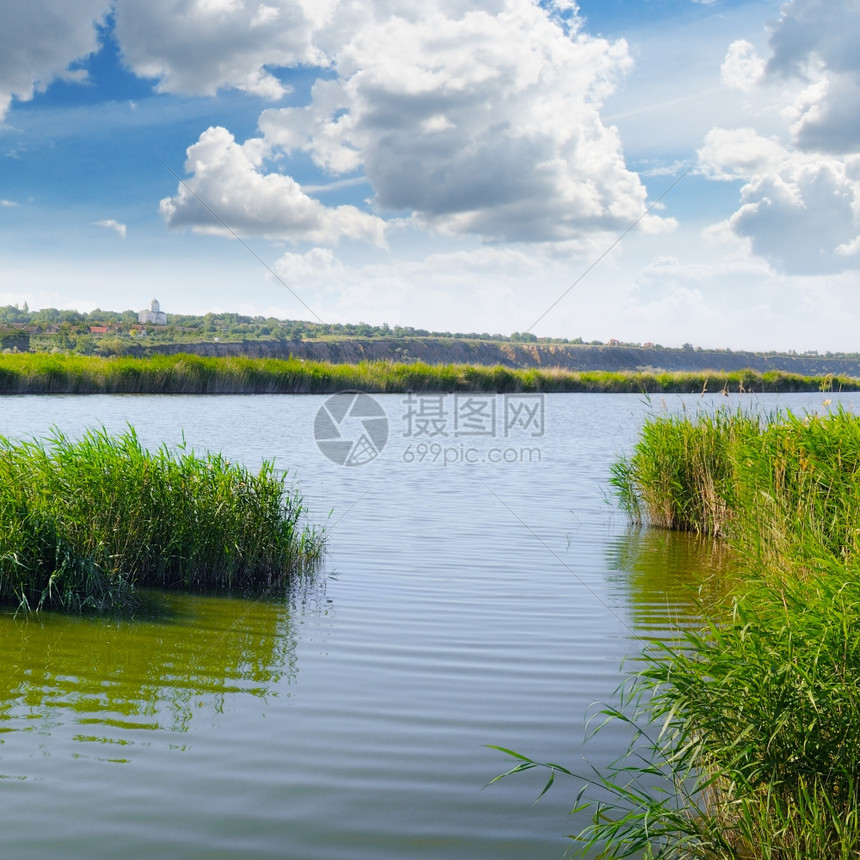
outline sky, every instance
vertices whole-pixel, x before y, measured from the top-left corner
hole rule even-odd
[[[155,296],[170,315],[221,311],[315,321],[384,323],[430,329],[640,342],[736,349],[860,352],[860,0],[408,0],[33,0],[0,4],[0,305],[139,311]]]

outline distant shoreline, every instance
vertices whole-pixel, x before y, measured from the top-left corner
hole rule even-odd
[[[734,370],[672,371],[594,370],[578,371],[559,368],[517,368],[468,364],[430,364],[423,362],[361,361],[353,364],[324,362],[293,357],[284,359],[235,356],[213,357],[185,353],[152,355],[144,358],[21,353],[0,355],[0,395],[50,394],[327,394],[351,389],[375,393],[436,392],[519,392],[684,393],[823,392],[860,390],[859,377],[827,374],[807,375],[777,371]]]
[[[356,364],[362,361],[422,362],[432,365],[458,364],[543,369],[559,368],[572,371],[623,371],[653,373],[668,371],[685,372],[777,371],[804,376],[834,375],[860,378],[860,355],[798,353],[767,353],[744,351],[668,348],[653,346],[508,342],[454,337],[329,337],[323,338],[291,340],[269,339],[219,340],[149,344],[124,344],[125,354],[136,357],[184,353],[210,357],[295,358],[338,364]]]

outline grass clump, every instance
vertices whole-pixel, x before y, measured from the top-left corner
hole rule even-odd
[[[615,463],[611,480],[623,506],[634,520],[657,526],[725,536],[758,571],[802,573],[823,557],[849,562],[860,553],[860,418],[840,407],[825,414],[797,416],[788,411],[766,416],[727,410],[696,416],[655,416],[646,421],[632,455]]]
[[[620,706],[601,712],[608,719],[632,723],[636,736],[624,756],[591,781],[607,799],[593,804],[593,823],[579,837],[582,855],[599,846],[605,859],[635,856],[711,860],[825,860],[860,857],[860,629],[860,576],[845,580],[824,569],[815,581],[760,582],[733,600],[729,618],[702,631],[684,630],[681,645],[666,642],[646,652],[646,667],[631,678]]]
[[[189,588],[272,588],[286,583],[297,573],[312,568],[322,553],[322,536],[302,525],[302,501],[269,461],[255,474],[217,454],[198,456],[181,448],[176,453],[164,447],[153,453],[144,449],[132,427],[115,437],[104,431],[90,431],[76,442],[57,431],[46,441],[14,442],[0,437],[0,600],[34,608],[48,607],[74,610],[118,608],[128,604],[136,587]]]
[[[593,796],[574,811],[591,811],[592,822],[577,838],[582,855],[610,858],[636,857],[690,860],[842,860],[860,857],[860,665],[860,419],[841,408],[821,416],[780,413],[764,417],[725,410],[712,415],[653,417],[646,424],[632,455],[616,465],[612,479],[623,505],[634,517],[658,526],[725,535],[744,574],[725,598],[703,611],[704,620],[696,629],[684,622],[671,638],[645,644],[639,669],[622,684],[619,705],[600,711],[606,722],[627,724],[634,734],[628,749],[613,764],[585,778],[581,795]],[[515,770],[540,764],[522,757]],[[546,764],[552,777],[566,770]]]
[[[669,641],[645,650],[646,667],[632,678],[621,706],[603,713],[638,726],[632,746],[598,781],[612,800],[595,812],[592,826],[581,837],[589,848],[602,843],[608,857],[645,856],[691,858],[860,858],[860,601],[858,526],[860,522],[860,419],[840,407],[822,416],[779,413],[764,417],[725,410],[712,415],[655,417],[647,422],[632,456],[616,465],[612,480],[630,515],[658,526],[726,535],[749,577],[703,630],[680,630],[681,643]]]
[[[735,453],[749,440],[760,435],[763,421],[757,416],[739,411],[718,410],[712,414],[704,413],[694,420],[685,415],[650,418],[644,425],[632,456],[613,465],[611,482],[617,490],[622,505],[636,522],[646,520],[654,526],[714,534],[724,534],[732,515],[735,484]]]

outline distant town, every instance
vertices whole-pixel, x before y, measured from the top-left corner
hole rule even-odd
[[[98,309],[88,313],[50,308],[30,312],[27,304],[0,306],[0,350],[23,352],[71,352],[87,355],[123,355],[139,353],[141,347],[175,344],[212,343],[234,343],[246,341],[299,342],[305,340],[382,339],[390,341],[425,338],[476,342],[607,347],[623,347],[647,350],[664,350],[662,344],[650,342],[627,342],[612,338],[606,341],[579,338],[540,338],[528,332],[499,333],[434,331],[406,326],[372,325],[364,322],[340,324],[281,319],[222,312],[199,315],[172,314],[162,309],[160,301],[154,297],[148,307],[141,310],[110,311]],[[796,351],[789,350],[784,353],[774,351],[759,353],[763,355],[798,355]],[[680,350],[702,350],[685,342]],[[815,357],[820,353],[811,349],[800,355]],[[732,350],[710,350],[706,352],[733,354]],[[825,357],[850,355],[825,352]]]

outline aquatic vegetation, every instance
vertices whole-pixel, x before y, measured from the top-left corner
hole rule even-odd
[[[35,353],[0,355],[0,394],[78,394],[101,393],[228,394],[331,393],[348,389],[375,392],[437,391],[665,393],[671,392],[731,394],[759,391],[818,391],[825,387],[846,390],[860,390],[860,379],[808,377],[788,373],[743,371],[702,373],[619,371],[568,371],[560,368],[524,369],[458,364],[432,365],[421,362],[362,361],[356,364],[337,364],[293,358],[283,359],[232,357],[205,357],[191,354],[155,355],[145,358],[111,357]]]
[[[840,407],[825,413],[800,416],[787,412],[764,416],[729,409],[696,416],[655,416],[646,421],[632,455],[614,465],[612,481],[621,503],[633,519],[661,527],[725,535],[758,570],[801,572],[822,557],[849,562],[860,550],[860,418]]]
[[[745,573],[720,604],[703,609],[701,626],[680,625],[675,636],[644,644],[639,667],[623,681],[617,704],[599,711],[598,721],[629,726],[633,738],[617,761],[584,777],[575,812],[591,811],[593,822],[576,837],[582,856],[666,858],[808,860],[860,858],[860,596],[860,561],[857,524],[860,520],[860,419],[840,408],[824,415],[795,416],[787,412],[762,417],[728,410],[709,415],[651,417],[632,455],[616,465],[612,480],[628,513],[653,525],[726,535]],[[550,779],[568,770],[516,754],[518,762],[509,773],[532,767],[548,767]]]
[[[614,464],[611,481],[617,492],[622,506],[636,522],[646,521],[654,526],[714,534],[724,534],[733,510],[735,460],[733,456],[746,441],[760,433],[763,419],[754,414],[722,409],[712,413],[703,413],[693,419],[686,415],[651,416],[643,426],[633,454]]]
[[[75,442],[56,431],[45,441],[14,442],[0,437],[0,600],[29,608],[102,609],[127,605],[139,585],[167,588],[271,588],[281,586],[314,565],[323,551],[322,535],[302,524],[302,500],[269,461],[256,474],[213,453],[199,456],[180,447],[176,452],[164,446],[154,453],[145,450],[131,427],[125,433],[113,437],[105,431],[91,431]]]
[[[599,847],[606,858],[642,857],[739,860],[749,858],[824,860],[860,857],[860,792],[856,783],[860,751],[860,576],[844,581],[838,570],[823,570],[817,579],[756,583],[732,599],[729,617],[699,630],[680,630],[681,642],[662,642],[644,651],[646,666],[626,680],[619,705],[601,710],[599,717],[631,726],[635,734],[626,752],[606,769],[587,777],[582,794],[602,797],[577,807],[592,811],[592,824],[577,836],[583,856]]]

